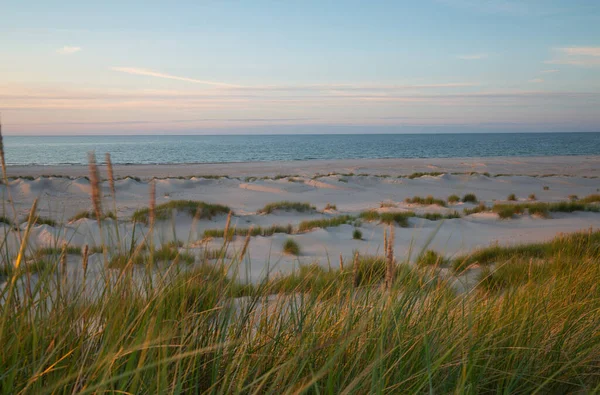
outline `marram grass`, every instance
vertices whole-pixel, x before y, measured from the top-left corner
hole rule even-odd
[[[347,393],[484,392],[539,393],[596,392],[600,387],[600,286],[599,244],[600,232],[587,232],[558,238],[551,243],[478,253],[480,263],[494,261],[497,267],[481,272],[479,284],[467,294],[458,294],[428,269],[397,263],[397,278],[391,291],[382,288],[386,262],[385,257],[357,257],[349,260],[343,270],[325,269],[315,265],[304,266],[288,276],[269,278],[252,286],[243,284],[238,278],[225,277],[220,266],[202,262],[189,271],[176,264],[162,274],[158,282],[144,276],[135,280],[129,271],[118,277],[119,269],[110,269],[116,279],[94,298],[73,284],[57,289],[57,284],[69,285],[69,279],[58,276],[59,250],[45,250],[51,270],[40,273],[30,295],[10,287],[13,277],[8,277],[1,294],[2,389],[14,393],[91,393],[108,392],[155,393],[207,392],[228,393],[270,393],[274,392]],[[25,286],[27,273],[20,272],[14,283]],[[223,265],[239,265],[233,252]]]

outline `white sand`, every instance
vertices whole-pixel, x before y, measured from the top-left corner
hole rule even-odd
[[[172,200],[187,199],[227,205],[234,210],[233,224],[239,227],[298,224],[302,221],[345,214],[355,215],[364,210],[379,208],[381,202],[393,203],[397,206],[380,211],[448,212],[474,206],[461,203],[444,208],[437,206],[423,206],[403,203],[406,197],[431,195],[445,200],[450,194],[474,193],[489,205],[505,199],[511,192],[524,201],[532,192],[542,202],[564,201],[573,194],[581,197],[599,192],[600,157],[545,157],[535,158],[424,159],[359,160],[156,166],[116,166],[117,177],[134,176],[147,180],[153,176],[185,177],[194,175],[223,174],[238,178],[207,179],[200,177],[158,180],[156,184],[158,204]],[[534,218],[526,215],[510,220],[499,220],[496,215],[487,213],[443,221],[431,221],[411,217],[409,228],[396,228],[395,252],[399,259],[416,255],[432,239],[428,247],[450,256],[495,243],[508,244],[549,240],[559,233],[600,227],[600,213],[578,212],[574,213],[553,213],[550,219]],[[345,225],[293,235],[278,234],[268,237],[256,237],[251,240],[248,264],[250,280],[258,280],[268,270],[288,272],[298,265],[316,262],[322,265],[338,266],[340,252],[347,261],[352,258],[354,249],[364,253],[376,253],[381,247],[384,226],[374,223],[362,222],[363,240],[352,240],[353,225]],[[61,245],[64,240],[75,246],[99,244],[101,239],[96,221],[83,219],[69,224],[66,219],[85,209],[90,209],[90,183],[84,178],[71,179],[51,177],[32,180],[18,179],[11,181],[10,187],[21,221],[25,218],[34,199],[39,198],[39,212],[60,222],[57,226],[34,226],[30,243],[33,247]],[[222,239],[200,242],[204,229],[224,228],[225,216],[194,222],[187,215],[179,213],[174,221],[162,221],[155,232],[156,242],[165,242],[176,238],[191,246],[207,245],[215,247],[222,244]],[[147,206],[148,182],[123,179],[116,181],[121,244],[128,245],[134,227],[129,218],[135,209]],[[41,167],[9,167],[9,175],[34,176],[57,174],[75,177],[87,175],[87,168],[80,166]],[[319,210],[309,213],[283,212],[261,215],[256,212],[266,204],[282,200],[309,202]],[[426,176],[414,179],[396,178],[416,171],[502,173],[527,175],[492,177],[481,175],[454,175]],[[282,244],[290,236],[300,244],[302,252],[298,258],[282,254]],[[114,223],[110,220],[105,223],[105,240],[113,244],[115,240]],[[107,183],[103,183],[104,208],[113,210]],[[370,176],[350,176],[334,175],[311,179],[316,174],[332,173],[366,173]],[[260,179],[280,174],[291,174],[296,183],[287,179]],[[17,244],[15,232],[9,232],[9,245],[14,249]],[[232,250],[241,248],[243,237],[237,237],[232,244]],[[148,231],[143,225],[137,225],[135,235],[140,236]],[[338,210],[321,212],[327,203],[335,204]],[[3,213],[12,218],[12,212],[7,205]],[[6,196],[6,185],[1,185],[0,192]],[[561,174],[557,176],[534,177],[548,174]],[[252,175],[257,180],[245,180]],[[6,225],[2,234],[9,231]],[[385,174],[391,177],[376,177]]]

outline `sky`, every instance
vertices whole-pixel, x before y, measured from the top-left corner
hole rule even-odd
[[[0,108],[4,134],[21,135],[287,133],[370,133],[487,132],[600,131],[600,0],[528,0],[310,1],[223,0],[219,1],[96,1],[0,0]]]

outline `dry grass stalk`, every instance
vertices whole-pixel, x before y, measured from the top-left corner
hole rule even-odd
[[[384,238],[384,246],[383,251],[384,249],[384,255],[387,254],[388,246],[387,231],[388,230],[384,229],[383,240]]]
[[[89,168],[91,189],[91,197],[92,203],[97,220],[99,224],[101,223],[102,215],[101,197],[100,190],[100,181],[99,172],[96,161],[96,157],[94,152],[90,152],[88,155]]]
[[[226,223],[225,225],[223,237],[224,237],[224,244],[226,244],[229,239],[229,230],[231,222],[232,212],[230,211],[227,217]]]
[[[67,244],[65,241],[62,246],[61,254],[60,259],[60,264],[61,276],[63,280],[66,279],[67,258]]]
[[[390,234],[389,239],[387,244],[386,257],[386,268],[385,285],[387,290],[391,289],[395,279],[396,269],[395,265],[394,252],[394,247],[393,249],[395,234],[394,226],[390,224]]]
[[[344,270],[343,257],[341,252],[340,254],[340,272],[343,272]]]
[[[105,159],[107,168],[108,178],[110,191],[113,198],[116,196],[116,192],[114,176],[113,168],[110,153],[106,153],[105,155]]]
[[[149,195],[150,193],[149,210],[149,223],[151,230],[153,227],[155,222],[156,216],[156,186],[155,181],[156,180],[152,179],[149,185],[149,190],[150,188]]]
[[[360,282],[359,273],[359,254],[358,250],[355,254],[353,264],[352,270],[353,274],[353,285],[355,288],[359,286],[359,280]]]
[[[87,272],[89,255],[89,248],[87,244],[85,245],[84,245],[82,253],[82,265],[83,271],[84,285]]]
[[[243,260],[247,252],[252,233],[253,227],[251,226],[246,236],[246,237],[240,256],[240,262],[243,262]]]

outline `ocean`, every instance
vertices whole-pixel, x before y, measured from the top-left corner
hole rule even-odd
[[[117,136],[4,136],[7,163],[11,165],[45,165],[86,164],[88,151],[94,151],[101,162],[105,152],[110,152],[114,164],[150,164],[213,163],[258,161],[283,161],[323,159],[400,158],[436,158],[469,157],[582,155],[600,155],[600,133],[513,133],[471,134],[404,134],[298,135],[187,135]]]

